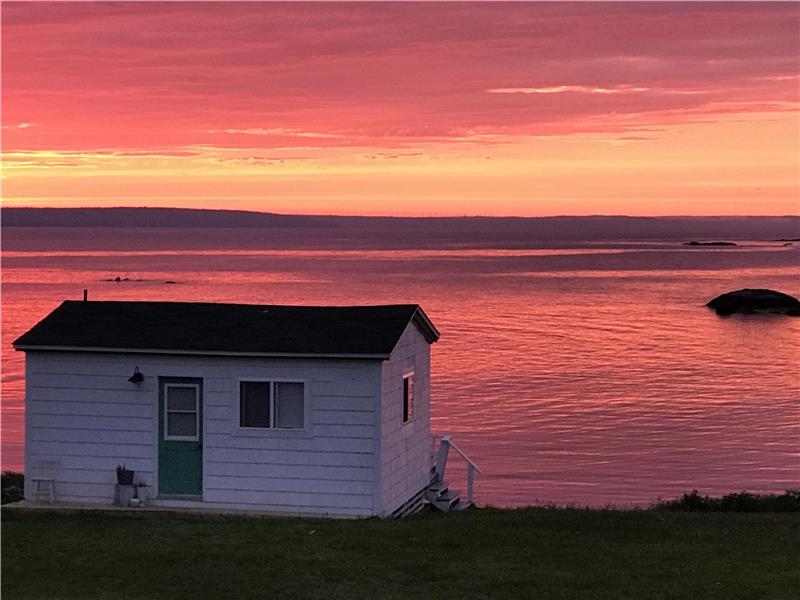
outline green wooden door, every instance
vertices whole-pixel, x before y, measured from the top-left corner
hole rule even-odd
[[[203,402],[202,379],[190,378],[163,378],[159,379],[159,436],[158,475],[159,495],[177,495],[198,496],[202,495],[202,421],[202,408]]]

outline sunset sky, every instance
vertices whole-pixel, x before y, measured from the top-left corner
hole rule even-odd
[[[14,3],[2,2],[2,102],[3,200],[4,206],[166,206],[245,209],[291,213],[417,215],[531,215],[579,214],[688,215],[797,214],[800,210],[800,3],[510,3]]]

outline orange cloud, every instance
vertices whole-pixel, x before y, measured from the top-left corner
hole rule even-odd
[[[10,3],[2,8],[4,202],[18,204],[119,203],[241,207],[312,212],[545,214],[583,212],[649,214],[721,211],[778,213],[797,212],[800,45],[796,30],[800,7],[790,3],[569,3],[447,4],[361,3],[345,4],[235,3]]]

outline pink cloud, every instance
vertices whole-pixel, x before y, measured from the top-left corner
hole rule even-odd
[[[647,92],[651,88],[626,85],[618,85],[611,87],[606,87],[579,85],[558,85],[557,86],[527,87],[495,88],[485,90],[489,93],[502,94],[552,94],[571,93],[594,94],[613,94]]]
[[[433,4],[155,3],[56,3],[4,4],[2,19],[4,148],[10,149],[181,148],[198,144],[250,148],[344,146],[395,148],[425,142],[492,143],[486,136],[559,135],[588,131],[630,131],[634,121],[637,128],[732,111],[797,110],[800,49],[797,33],[800,5],[789,3],[603,3]],[[22,130],[14,124],[34,122],[38,126]]]

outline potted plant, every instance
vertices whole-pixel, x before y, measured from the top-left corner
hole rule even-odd
[[[117,466],[116,471],[117,477],[117,481],[118,485],[133,485],[134,471],[126,469],[125,465],[123,464]]]

